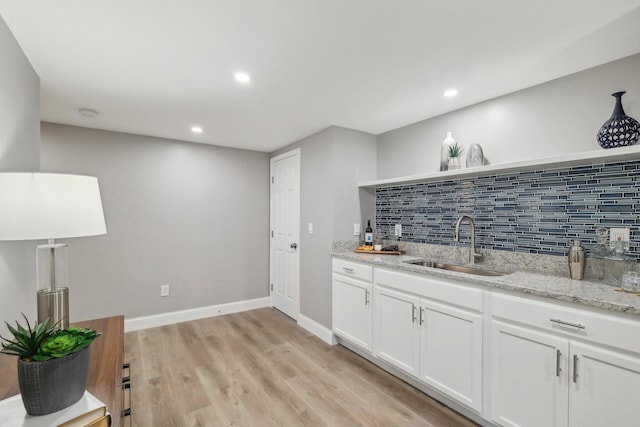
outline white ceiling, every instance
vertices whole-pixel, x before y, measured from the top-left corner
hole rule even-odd
[[[41,79],[41,118],[45,121],[270,152],[333,124],[377,134],[610,61],[640,52],[640,0],[142,0],[0,0],[0,12]],[[249,73],[253,81],[242,86],[232,76],[240,69]],[[82,118],[78,113],[80,106],[101,112],[97,119]],[[460,96],[447,100],[441,93],[452,86],[460,90]],[[195,123],[205,128],[199,136],[189,130]]]

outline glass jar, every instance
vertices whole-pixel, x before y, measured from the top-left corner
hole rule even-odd
[[[626,273],[631,272],[636,270],[636,260],[623,252],[615,251],[604,259],[604,271],[603,282],[611,286],[622,287],[623,283],[623,277]]]
[[[627,291],[627,292],[640,293],[640,274],[636,271],[631,271],[624,274],[622,280],[622,286],[623,290]]]
[[[383,238],[381,233],[379,229],[376,229],[374,233],[373,238],[374,251],[381,251],[383,246]]]

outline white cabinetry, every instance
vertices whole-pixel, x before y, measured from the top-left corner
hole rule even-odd
[[[571,375],[569,401],[570,405],[569,414],[569,423],[570,427],[629,426],[640,426],[640,411],[638,407],[638,401],[640,389],[640,358],[586,344],[571,342],[570,362],[573,370]],[[637,334],[633,339],[639,339]]]
[[[479,412],[481,411],[482,381],[482,320],[481,315],[442,304],[422,299],[420,307],[420,378],[427,383],[440,390],[464,404]]]
[[[608,425],[620,427],[640,425],[640,414],[635,407],[640,386],[640,358],[632,351],[637,351],[638,341],[628,338],[640,336],[640,324],[628,320],[505,295],[493,294],[491,305],[494,318],[491,322],[491,417],[494,422],[506,426],[593,427]],[[605,348],[604,343],[616,348]]]
[[[376,287],[375,298],[376,339],[375,352],[376,356],[413,375],[418,376],[419,368],[419,326],[417,322],[417,311],[419,302],[418,298],[405,293],[381,287]]]
[[[372,267],[340,260],[333,260],[332,288],[333,296],[332,325],[333,333],[370,352],[372,351]]]
[[[529,329],[517,327],[494,320],[491,324],[492,328],[491,376],[489,380],[492,390],[491,406],[493,420],[501,425],[508,426],[543,426],[550,427],[566,425],[568,405],[568,379],[567,375],[568,343],[564,340],[549,334],[537,332]]]
[[[379,269],[375,270],[375,325],[374,352],[377,357],[417,377],[426,383],[480,413],[482,400],[482,323],[482,291],[419,276]]]
[[[434,395],[466,415],[504,426],[585,427],[640,427],[640,411],[637,407],[640,396],[640,322],[636,318],[577,308],[565,304],[542,301],[533,297],[515,296],[450,280],[376,267],[335,258],[333,262],[333,332],[372,360],[389,369],[404,372],[425,390],[438,390]]]

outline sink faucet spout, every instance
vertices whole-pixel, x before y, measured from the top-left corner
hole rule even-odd
[[[469,263],[473,265],[475,262],[476,258],[479,258],[483,255],[476,253],[475,246],[475,225],[473,219],[467,215],[463,215],[456,221],[454,233],[454,241],[459,243],[460,231],[460,227],[463,221],[467,221],[470,225],[470,236],[469,259]]]

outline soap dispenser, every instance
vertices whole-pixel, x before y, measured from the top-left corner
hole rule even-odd
[[[570,249],[568,259],[570,278],[576,280],[582,280],[584,276],[585,266],[586,266],[585,253],[584,248],[579,240],[574,240],[573,244]]]

